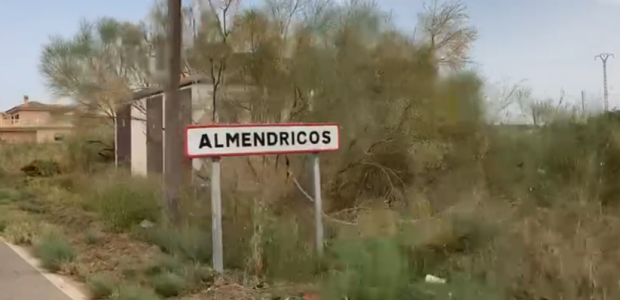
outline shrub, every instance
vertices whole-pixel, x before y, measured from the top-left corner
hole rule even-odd
[[[119,174],[115,176],[109,176],[102,180],[94,183],[94,191],[90,191],[84,195],[87,208],[91,208],[98,213],[101,219],[108,228],[115,231],[121,231],[129,229],[138,224],[144,220],[156,221],[160,218],[162,213],[160,204],[161,200],[159,192],[160,185],[150,180],[142,178],[134,178]]]
[[[462,274],[455,274],[444,284],[431,284],[421,281],[412,286],[409,298],[402,299],[421,300],[448,300],[452,299],[467,300],[501,300],[508,299],[500,287],[497,288],[491,287],[482,281]]]
[[[20,192],[16,190],[7,188],[4,188],[0,189],[0,203],[3,204],[7,204],[19,199],[20,197]]]
[[[273,221],[266,224],[262,239],[261,249],[265,271],[265,275],[275,279],[282,279],[298,281],[303,281],[312,280],[319,270],[319,261],[316,255],[316,246],[314,242],[314,232],[313,228],[303,228],[304,224],[299,224],[297,219],[293,217],[283,216],[279,216]]]
[[[341,299],[345,296],[350,299],[371,300],[392,300],[411,299],[411,289],[409,285],[411,278],[409,273],[407,257],[403,254],[395,239],[389,238],[371,238],[371,239],[337,243],[334,247],[331,260],[333,271],[326,277],[322,292],[322,299],[331,300]]]
[[[150,278],[150,283],[156,292],[158,294],[163,297],[170,297],[179,295],[183,291],[186,286],[186,282],[184,278],[176,274],[169,272],[164,272],[159,274],[155,275]]]
[[[159,296],[150,289],[136,285],[123,285],[109,298],[112,300],[162,300]]]
[[[91,229],[87,229],[84,234],[84,238],[87,243],[87,244],[94,245],[99,243],[103,238],[104,237],[102,233],[98,231]]]
[[[17,143],[13,144],[3,144],[0,148],[0,164],[5,171],[10,174],[19,173],[21,168],[35,160],[48,161],[57,159],[64,153],[62,145],[54,143]]]
[[[48,159],[50,160],[44,160],[36,159],[31,162],[20,169],[28,176],[33,177],[51,177],[57,175],[61,173],[60,166],[58,162],[54,160]]]
[[[18,202],[18,206],[21,210],[32,213],[37,214],[44,214],[50,212],[49,207],[46,206],[40,199],[36,198],[27,198]]]
[[[86,285],[90,294],[93,299],[105,299],[109,298],[113,295],[115,290],[117,287],[117,283],[112,277],[105,275],[95,275],[90,277],[86,281]]]
[[[175,257],[168,255],[160,255],[147,267],[145,271],[147,275],[155,275],[167,272],[169,273],[182,274],[184,266],[182,261]]]
[[[76,188],[81,188],[88,187],[86,182],[79,181],[85,179],[78,173],[72,173],[70,174],[64,174],[56,176],[51,179],[51,183],[56,186],[57,186],[63,190],[72,192],[76,192]]]
[[[17,245],[32,245],[36,238],[37,238],[48,230],[49,230],[46,225],[39,221],[27,219],[25,220],[17,220],[9,224],[5,229],[3,233],[6,238],[10,242]]]
[[[8,222],[6,219],[0,219],[0,233],[3,233],[6,229],[7,228],[9,223]]]
[[[201,229],[197,227],[189,226],[179,228],[156,227],[143,231],[147,241],[158,246],[162,252],[197,262],[210,262],[212,251],[210,232]]]
[[[205,265],[197,263],[193,263],[195,264],[186,265],[183,271],[183,275],[186,281],[186,287],[189,291],[193,291],[198,289],[204,285],[212,283],[215,277],[216,273],[212,269]]]
[[[93,172],[101,169],[104,164],[113,162],[114,142],[113,132],[110,132],[109,128],[104,128],[101,126],[95,126],[98,127],[84,132],[80,132],[71,136],[63,142],[65,153],[65,157],[67,164],[71,170],[78,171]]]
[[[64,237],[58,234],[48,234],[37,240],[34,246],[34,253],[41,261],[42,267],[52,272],[56,272],[60,270],[61,266],[65,263],[75,260],[76,254],[74,250]]]

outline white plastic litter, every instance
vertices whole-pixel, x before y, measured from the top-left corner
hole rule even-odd
[[[442,278],[438,277],[428,274],[427,276],[426,274],[425,281],[426,283],[439,284],[445,284],[446,282],[446,280]]]

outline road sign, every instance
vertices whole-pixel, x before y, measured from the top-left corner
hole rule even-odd
[[[185,147],[186,155],[191,158],[212,157],[211,186],[213,266],[217,272],[223,272],[222,212],[221,197],[221,183],[220,156],[241,156],[279,154],[308,153],[313,153],[314,198],[316,230],[316,246],[320,255],[323,251],[323,241],[322,204],[320,170],[318,153],[336,151],[340,148],[339,126],[335,124],[215,124],[203,126],[190,126],[186,128],[186,138]]]
[[[338,150],[340,145],[339,128],[336,124],[219,124],[204,126],[191,126],[186,129],[186,154],[190,157],[211,157],[257,155],[330,152]]]

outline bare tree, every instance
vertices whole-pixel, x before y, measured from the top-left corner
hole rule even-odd
[[[432,3],[424,5],[424,11],[418,15],[419,21],[419,27],[423,40],[427,42],[433,50],[437,61],[441,64],[457,70],[462,68],[466,63],[470,62],[468,54],[471,47],[478,37],[478,33],[475,27],[469,24],[469,15],[466,5],[460,0],[432,0]]]
[[[506,80],[506,81],[495,84],[487,84],[486,98],[485,105],[487,117],[490,123],[502,123],[507,121],[511,121],[512,115],[516,110],[513,109],[520,108],[524,102],[531,97],[531,89],[524,85],[525,80],[522,80],[516,83],[511,83]]]
[[[550,98],[542,100],[535,99],[531,97],[531,93],[528,93],[519,99],[518,103],[521,111],[521,114],[527,122],[535,126],[541,126],[549,124],[555,121],[566,120],[573,120],[576,116],[577,109],[565,102],[565,95],[563,90],[562,90],[558,99],[554,99]]]

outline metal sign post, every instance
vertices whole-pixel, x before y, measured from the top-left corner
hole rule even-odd
[[[221,192],[221,177],[220,158],[215,156],[212,160],[211,185],[212,228],[212,259],[213,267],[216,272],[223,273],[223,250],[222,227],[222,215]]]
[[[323,252],[324,235],[324,231],[322,217],[322,213],[323,211],[322,206],[321,183],[320,170],[319,155],[315,153],[312,155],[313,165],[313,173],[314,195],[315,217],[315,225],[316,241],[315,239],[318,254],[322,256]]]
[[[186,155],[191,158],[212,157],[211,190],[212,221],[213,267],[218,272],[223,272],[222,214],[221,193],[221,177],[220,158],[226,156],[237,156],[312,153],[313,161],[315,217],[316,235],[316,245],[318,254],[323,255],[324,234],[323,230],[322,213],[321,180],[320,176],[319,153],[337,151],[340,147],[340,132],[337,124],[214,124],[202,126],[190,126],[186,128],[186,140],[185,147]]]

